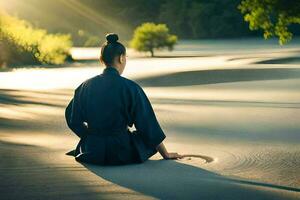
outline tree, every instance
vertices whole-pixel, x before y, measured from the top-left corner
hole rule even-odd
[[[156,24],[148,22],[144,23],[136,28],[134,32],[133,38],[130,43],[130,46],[138,51],[150,52],[152,58],[154,55],[154,49],[161,49],[167,47],[169,51],[173,50],[173,46],[176,44],[177,40],[177,36],[175,35],[170,35],[168,27],[164,24]]]
[[[16,17],[11,16],[0,10],[0,66],[3,65],[33,64],[41,63],[54,64],[62,64],[69,55],[69,51],[72,45],[70,35],[66,34],[49,34],[46,30],[33,27],[29,22],[20,19]]]
[[[244,20],[249,22],[249,26],[250,30],[254,30],[261,29],[264,31],[264,38],[267,39],[276,35],[279,39],[279,43],[283,44],[291,40],[293,34],[288,30],[289,25],[294,24],[300,24],[300,0],[243,0],[238,7],[244,16]]]

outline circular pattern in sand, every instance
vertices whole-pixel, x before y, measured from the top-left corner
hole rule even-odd
[[[199,158],[205,162],[206,163],[210,163],[214,161],[215,160],[211,157],[203,155],[191,154],[183,154],[181,159],[185,159],[186,158],[188,160],[192,160],[194,158]]]

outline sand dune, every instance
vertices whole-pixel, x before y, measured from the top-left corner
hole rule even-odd
[[[260,68],[258,69],[244,68],[242,69],[221,69],[207,70],[189,71],[173,73],[157,76],[138,79],[137,78],[137,82],[146,87],[165,87],[186,86],[193,85],[210,84],[247,81],[271,80],[290,79],[300,78],[300,69],[296,68]]]

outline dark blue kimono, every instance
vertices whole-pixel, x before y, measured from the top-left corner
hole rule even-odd
[[[85,81],[75,89],[74,96],[66,108],[65,113],[66,122],[68,126],[80,139],[75,151],[75,158],[77,161],[103,165],[113,165],[135,163],[141,163],[145,161],[157,152],[156,148],[166,137],[158,122],[150,102],[143,90],[137,83],[119,75],[117,69],[110,67],[106,67],[101,74],[95,76]],[[128,130],[134,124],[136,131]]]

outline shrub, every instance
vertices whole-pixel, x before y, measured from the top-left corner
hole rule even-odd
[[[11,16],[3,12],[0,12],[0,49],[1,53],[0,58],[0,65],[3,64],[11,65],[14,64],[34,64],[39,63],[56,64],[60,64],[64,62],[68,55],[72,44],[71,40],[70,35],[66,34],[49,34],[46,30],[34,28],[30,23],[24,20],[21,20],[16,17]]]
[[[157,24],[151,23],[147,22],[149,23],[144,23],[140,26],[137,27],[134,32],[133,38],[130,43],[130,46],[138,51],[141,51],[150,52],[152,57],[154,56],[154,49],[161,49],[167,47],[169,51],[173,50],[174,43],[175,45],[177,41],[177,36],[173,35],[170,34],[169,31],[168,27],[164,24]]]

